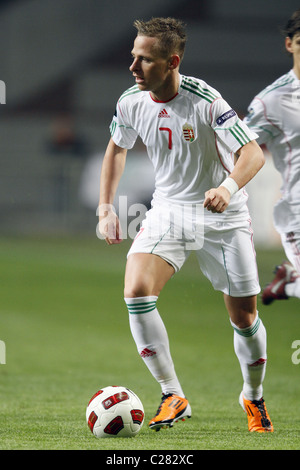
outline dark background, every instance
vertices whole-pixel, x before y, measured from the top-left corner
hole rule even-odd
[[[0,79],[6,84],[6,104],[0,105],[0,159],[1,163],[0,182],[0,225],[2,234],[95,233],[98,190],[97,180],[101,159],[109,138],[108,129],[117,99],[123,91],[134,83],[128,68],[131,61],[130,53],[135,34],[133,22],[136,18],[148,19],[153,16],[172,16],[183,19],[187,23],[188,41],[181,72],[201,78],[217,89],[242,117],[255,94],[291,68],[291,59],[286,55],[280,29],[299,5],[298,0],[171,0],[144,2],[137,0],[11,0],[0,2]],[[137,202],[147,201],[150,191],[148,187],[145,195],[135,195]],[[137,167],[143,173],[144,160],[139,158]],[[138,151],[140,156],[145,150],[141,147]]]

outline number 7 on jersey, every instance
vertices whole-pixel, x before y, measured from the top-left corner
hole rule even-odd
[[[171,151],[172,147],[172,130],[170,128],[164,127],[160,127],[159,129],[160,131],[164,131],[168,132],[168,147]]]

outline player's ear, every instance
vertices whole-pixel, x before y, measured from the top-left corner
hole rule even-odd
[[[180,58],[177,54],[173,54],[175,55],[172,55],[169,61],[169,65],[170,69],[177,69],[175,68],[179,67],[180,62]]]
[[[293,52],[292,39],[290,37],[286,37],[285,40],[285,46],[287,51],[291,54],[293,54]]]

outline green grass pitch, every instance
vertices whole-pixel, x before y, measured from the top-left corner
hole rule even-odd
[[[148,429],[147,424],[160,403],[160,389],[138,356],[129,328],[127,310],[123,300],[123,277],[128,241],[119,246],[110,247],[96,238],[39,238],[4,238],[0,239],[1,279],[0,321],[0,338],[6,345],[6,364],[0,364],[0,449],[5,450],[94,450],[154,450],[251,450],[298,449],[300,436],[300,364],[292,363],[292,342],[300,339],[300,303],[295,299],[278,302],[266,308],[259,300],[259,311],[268,332],[268,364],[263,394],[276,431],[272,434],[261,435],[248,432],[246,418],[238,403],[242,382],[239,365],[233,350],[233,332],[224,307],[222,295],[214,291],[200,272],[195,258],[191,257],[180,273],[175,276],[162,292],[158,302],[158,307],[168,329],[172,353],[178,375],[192,407],[193,415],[191,419],[157,433]],[[90,397],[99,389],[108,385],[123,385],[132,389],[142,400],[145,410],[145,423],[140,433],[133,439],[95,439],[86,425],[85,410]],[[257,258],[262,286],[271,279],[274,266],[285,258],[282,251],[257,251]]]

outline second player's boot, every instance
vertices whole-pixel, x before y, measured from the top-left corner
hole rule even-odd
[[[262,293],[262,300],[263,304],[268,305],[275,300],[279,300],[288,299],[285,290],[286,285],[295,281],[299,276],[299,274],[293,266],[289,262],[285,261],[280,265],[275,268],[275,276],[272,282],[266,286]]]

